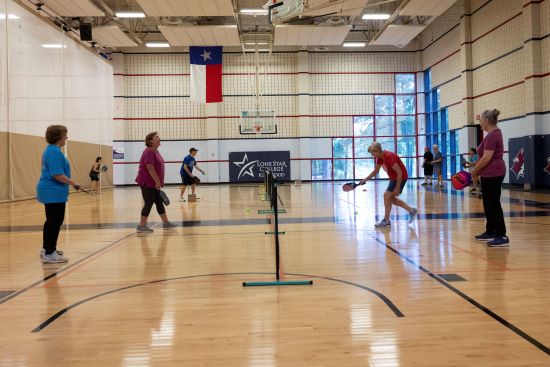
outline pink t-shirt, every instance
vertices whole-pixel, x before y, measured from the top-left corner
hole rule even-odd
[[[160,153],[157,149],[150,148],[146,148],[143,152],[139,163],[139,167],[137,176],[135,182],[140,186],[148,188],[155,188],[155,182],[151,176],[146,168],[147,164],[152,164],[160,181],[161,187],[164,185],[164,160]]]
[[[397,175],[396,171],[392,167],[396,162],[400,168],[402,172],[402,180],[408,179],[408,175],[407,170],[403,163],[397,154],[389,151],[383,151],[383,158],[376,158],[376,165],[382,165],[383,169],[387,172],[389,179],[394,181],[397,180]]]
[[[482,158],[485,150],[489,150],[494,151],[492,158],[486,166],[480,170],[479,175],[482,177],[495,177],[504,176],[506,173],[506,166],[503,157],[504,146],[503,145],[503,138],[501,130],[497,128],[489,132],[485,137],[477,148],[479,160]]]

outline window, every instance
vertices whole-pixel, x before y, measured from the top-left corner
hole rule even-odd
[[[312,180],[332,180],[332,160],[312,160],[311,162]]]
[[[312,180],[318,180],[332,179],[337,180],[362,179],[367,176],[375,168],[375,161],[367,150],[374,140],[379,142],[383,148],[397,153],[407,168],[409,177],[417,177],[418,148],[417,143],[416,88],[416,78],[414,73],[397,73],[394,80],[395,84],[395,94],[388,94],[374,95],[374,116],[354,116],[352,120],[353,137],[332,137],[332,150],[333,155],[331,160],[312,160]],[[386,171],[381,170],[378,178],[388,178]],[[427,135],[422,141],[428,141]]]

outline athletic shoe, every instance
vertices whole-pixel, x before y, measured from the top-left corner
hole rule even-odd
[[[40,251],[40,254],[39,255],[41,259],[45,254],[45,250],[43,247]],[[61,250],[56,250],[56,251],[59,255],[63,255],[65,253]]]
[[[479,241],[483,241],[485,242],[494,240],[494,239],[498,237],[494,234],[493,234],[486,232],[482,232],[484,233],[475,236],[475,239]]]
[[[186,202],[186,201],[183,197],[178,200],[181,202]]]
[[[163,228],[166,229],[170,229],[178,227],[174,224],[170,222],[166,222],[168,223],[163,223]]]
[[[142,225],[138,225],[136,229],[136,232],[139,233],[152,233],[154,230],[152,228],[145,226],[147,225],[140,226]]]
[[[42,258],[42,263],[46,264],[50,264],[63,263],[68,262],[68,258],[58,254],[59,253],[54,251],[52,254],[45,254]]]
[[[496,237],[494,240],[487,242],[487,245],[490,247],[508,247],[509,245],[509,238],[506,236],[498,236],[500,237]]]
[[[432,185],[432,184],[431,180],[428,184],[428,185]]]
[[[410,214],[409,219],[409,224],[411,223],[416,219],[418,212],[416,208],[413,208],[411,212],[408,214]]]
[[[391,222],[388,220],[383,219],[378,223],[375,224],[375,228],[381,228],[391,226]]]
[[[420,185],[424,186],[427,186],[428,184],[429,183],[425,182]]]

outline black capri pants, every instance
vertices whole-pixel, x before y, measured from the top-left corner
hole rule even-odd
[[[158,214],[161,215],[166,212],[163,201],[160,196],[159,191],[155,188],[149,188],[141,187],[142,196],[144,201],[144,205],[141,212],[141,216],[148,217],[150,213],[153,203],[155,203]]]

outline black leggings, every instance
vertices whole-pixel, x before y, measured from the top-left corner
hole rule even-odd
[[[506,229],[503,212],[500,201],[501,193],[501,187],[505,176],[500,176],[498,177],[481,177],[481,186],[484,211],[486,218],[486,232],[492,234],[499,236],[506,236]]]
[[[144,205],[141,212],[141,216],[148,217],[150,213],[153,203],[155,203],[158,214],[161,215],[165,213],[166,211],[158,190],[155,188],[149,188],[141,187],[142,195],[144,201]]]
[[[43,227],[43,247],[48,255],[52,253],[56,250],[58,236],[60,231],[60,227],[63,225],[66,203],[64,202],[62,203],[50,203],[45,205],[46,220]]]

